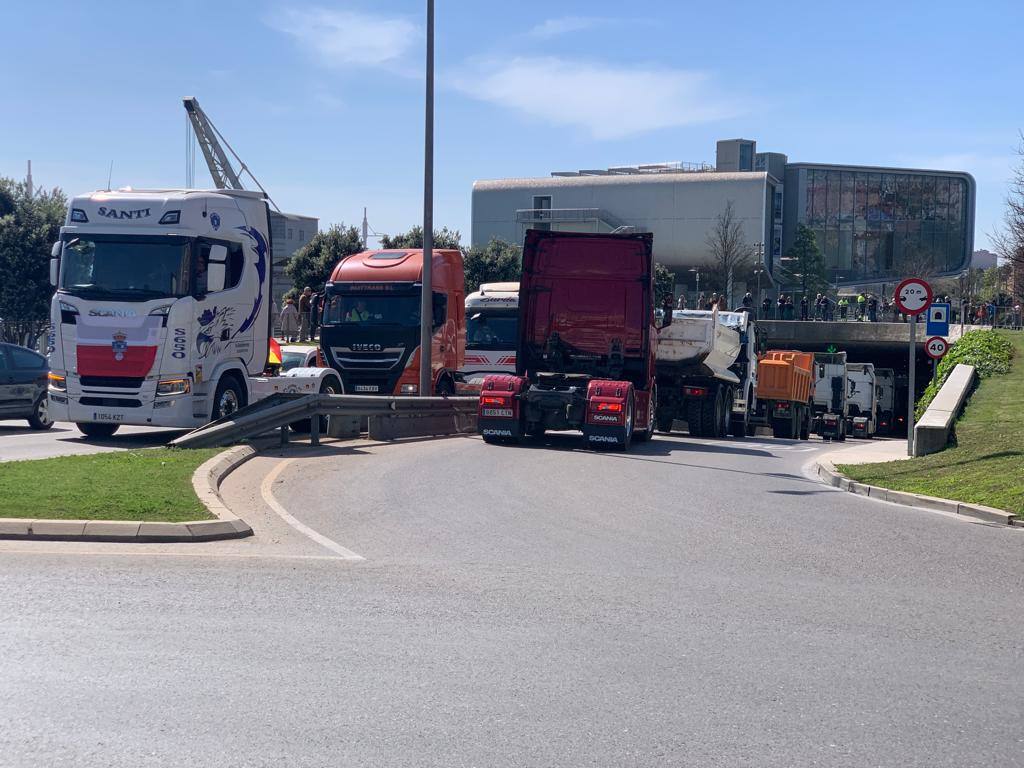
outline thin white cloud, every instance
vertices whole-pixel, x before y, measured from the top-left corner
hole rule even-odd
[[[705,73],[667,68],[632,68],[549,57],[539,58],[519,58],[486,64],[478,70],[455,77],[454,86],[471,97],[498,105],[551,124],[582,128],[596,139],[615,139],[665,128],[689,125],[734,117],[742,110],[715,96]]]
[[[283,8],[265,17],[265,23],[272,28],[294,37],[301,47],[315,56],[323,66],[340,69],[356,67],[385,67],[398,64],[420,41],[422,36],[416,24],[404,17],[375,15],[349,10],[336,10],[317,7],[303,7],[293,6]]]
[[[539,39],[547,39],[566,34],[584,31],[609,23],[610,19],[598,17],[566,16],[557,18],[548,19],[532,28],[529,32],[529,36]]]

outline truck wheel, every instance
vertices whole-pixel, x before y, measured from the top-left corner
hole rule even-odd
[[[241,386],[233,375],[228,374],[221,377],[215,392],[212,415],[213,421],[229,416],[245,406],[245,394]]]
[[[714,399],[708,398],[709,410],[705,412],[706,419],[705,424],[706,436],[718,439],[725,437],[727,433],[727,428],[729,412],[726,407],[726,399],[724,390],[720,387],[716,392]]]
[[[746,437],[748,434],[749,427],[747,419],[745,418],[732,417],[730,424],[730,434],[734,437]]]
[[[772,423],[773,437],[780,439],[791,439],[793,435],[792,432],[793,424],[792,417],[784,419],[773,419]]]
[[[443,376],[439,381],[436,387],[436,396],[449,397],[455,395],[455,388],[453,383],[448,376]]]
[[[810,439],[810,418],[809,413],[804,412],[802,416],[801,421],[801,426],[799,435],[799,439],[805,441]]]
[[[700,437],[709,438],[716,438],[720,422],[720,416],[719,395],[717,390],[714,397],[704,397],[699,400],[701,413],[700,424]]]
[[[670,434],[672,430],[674,419],[672,415],[658,415],[656,418],[656,427],[658,431],[666,434]]]
[[[631,446],[635,429],[635,400],[631,394],[628,400],[626,412],[626,422],[623,427],[621,439],[622,439],[621,450],[625,452],[629,450]]]
[[[46,430],[52,427],[54,423],[53,419],[50,417],[48,409],[48,397],[45,391],[37,401],[33,413],[28,419],[31,428],[35,430]]]
[[[645,442],[651,439],[656,426],[657,390],[653,389],[648,400],[649,404],[647,418],[647,428],[635,432],[636,442]]]
[[[120,425],[101,423],[76,423],[76,426],[85,436],[96,439],[103,439],[111,437],[118,429]]]

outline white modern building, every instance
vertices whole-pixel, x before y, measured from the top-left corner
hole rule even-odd
[[[717,142],[716,165],[667,163],[555,172],[548,177],[476,181],[472,194],[472,245],[484,245],[493,237],[520,244],[527,228],[599,232],[609,232],[623,227],[653,233],[656,260],[676,272],[677,282],[692,282],[686,272],[712,265],[713,259],[709,238],[730,201],[753,261],[762,254],[768,279],[787,280],[781,262],[801,223],[813,229],[831,281],[837,284],[858,284],[897,279],[905,272],[919,270],[924,260],[930,260],[934,274],[957,274],[969,263],[973,241],[975,184],[968,173],[792,162],[782,153],[758,153],[752,139],[730,139]]]

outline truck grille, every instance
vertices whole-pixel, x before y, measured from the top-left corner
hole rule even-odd
[[[111,397],[96,397],[86,396],[80,398],[79,402],[83,405],[103,407],[139,408],[143,405],[140,400]]]
[[[381,372],[390,371],[398,365],[402,358],[405,351],[402,347],[384,349],[380,351],[356,351],[343,347],[332,347],[331,352],[336,365],[343,370],[356,373],[361,372]]]
[[[131,389],[137,390],[141,388],[144,381],[144,378],[124,377],[92,376],[82,376],[80,379],[82,387],[116,388]]]

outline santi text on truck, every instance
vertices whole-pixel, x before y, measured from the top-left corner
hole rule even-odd
[[[419,373],[423,251],[419,249],[367,250],[342,260],[335,268],[325,288],[320,345],[326,363],[339,373],[345,393],[353,394],[408,395],[455,394],[456,373],[463,364],[465,345],[465,294],[462,256],[458,250],[434,250],[432,262],[432,301],[433,327],[431,337],[432,392],[419,393]]]
[[[633,439],[649,439],[654,426],[655,393],[652,237],[650,233],[617,235],[527,230],[519,295],[518,337],[515,375],[488,375],[484,380],[479,401],[478,430],[487,442],[516,441],[527,435],[540,436],[547,430],[581,429],[587,447],[629,447]]]
[[[268,206],[261,193],[230,190],[122,190],[97,192],[72,198],[61,238],[52,251],[50,278],[56,289],[51,306],[52,334],[49,395],[51,415],[58,420],[74,421],[87,436],[109,436],[122,424],[180,427],[193,427],[224,416],[275,391],[314,392],[341,389],[333,372],[298,367],[283,377],[265,377],[270,336],[271,254]]]

